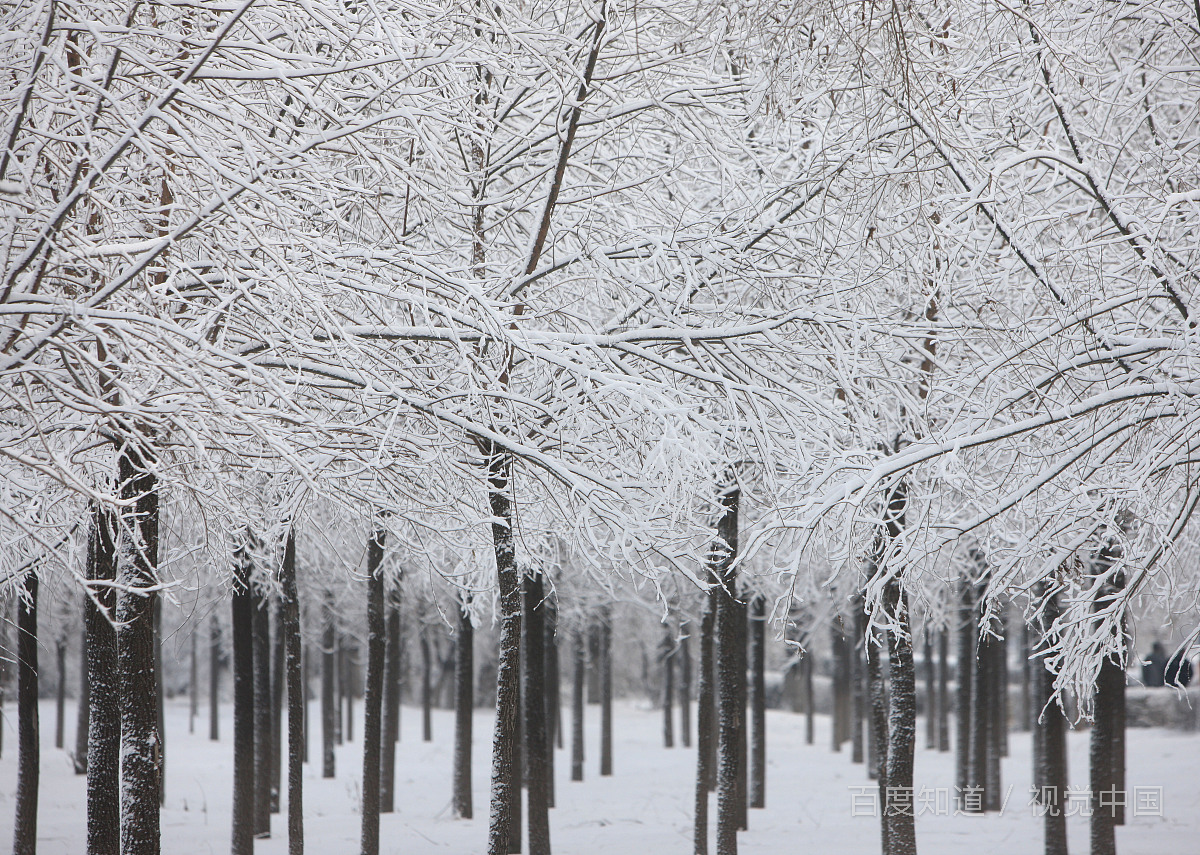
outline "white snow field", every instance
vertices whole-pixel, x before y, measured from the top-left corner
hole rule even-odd
[[[556,752],[557,807],[551,812],[553,850],[562,855],[690,855],[695,751],[661,747],[661,712],[632,701],[615,706],[614,777],[597,777],[598,707],[589,706],[586,781],[569,782],[569,753]],[[828,717],[818,717],[815,746],[804,745],[804,717],[770,710],[767,809],[750,811],[750,831],[740,834],[740,851],[749,855],[803,854],[872,855],[879,852],[879,826],[870,809],[865,769],[851,764],[848,749],[837,755],[828,750]],[[420,742],[420,710],[405,707],[397,755],[397,813],[381,817],[381,850],[384,855],[480,855],[486,851],[491,715],[481,711],[475,718],[474,791],[476,818],[468,821],[452,819],[449,808],[452,713],[435,710],[433,743]],[[953,787],[953,755],[917,749],[916,772],[917,845],[922,855],[1035,855],[1041,851],[1041,823],[1030,806],[1030,735],[1013,733],[1002,773],[1009,803],[1001,815],[953,816],[946,800]],[[231,710],[223,706],[222,742],[207,740],[207,711],[197,718],[195,735],[188,735],[186,699],[167,703],[167,802],[162,814],[162,852],[173,855],[229,852],[231,788]],[[1200,734],[1132,728],[1128,734],[1128,785],[1148,799],[1161,787],[1161,811],[1149,804],[1116,833],[1120,855],[1193,855],[1200,852]],[[355,727],[355,741],[337,748],[337,779],[321,780],[319,765],[305,767],[306,850],[314,855],[353,855],[358,851],[361,754],[361,717]],[[42,766],[38,846],[39,855],[77,855],[85,850],[84,779],[73,774],[68,753],[53,748],[53,702],[41,703]],[[11,840],[16,773],[15,705],[4,705],[4,752],[0,762],[0,848]],[[1070,734],[1071,786],[1087,787],[1087,731]],[[272,821],[273,838],[256,842],[256,854],[283,855],[287,852],[284,814]],[[1088,852],[1087,818],[1075,815],[1068,821],[1071,852]],[[65,742],[74,745],[74,705],[69,703]],[[319,729],[313,728],[309,756],[319,758]],[[924,740],[924,719],[918,721],[918,747]]]

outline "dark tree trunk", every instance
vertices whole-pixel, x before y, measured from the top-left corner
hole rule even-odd
[[[740,789],[741,746],[743,741],[745,711],[743,689],[745,678],[744,630],[747,617],[737,601],[737,575],[731,564],[737,553],[740,490],[733,488],[720,495],[723,512],[719,521],[711,562],[712,571],[720,586],[713,590],[716,602],[715,652],[718,677],[717,694],[718,702],[717,835],[717,855],[737,855],[737,831],[741,828],[745,793]]]
[[[497,668],[496,714],[494,727],[488,855],[508,855],[513,852],[512,840],[520,841],[520,817],[514,813],[514,803],[520,804],[517,725],[520,717],[520,651],[522,602],[519,572],[515,564],[510,488],[511,458],[493,447],[488,460],[489,502],[493,517],[492,534],[497,569],[501,622]]]
[[[253,855],[255,825],[255,692],[253,647],[254,627],[254,600],[251,588],[252,563],[249,553],[249,533],[244,533],[245,540],[235,552],[232,593],[233,687],[234,696],[233,723],[234,729],[232,827],[232,855]]]
[[[119,765],[120,761],[120,704],[116,636],[111,618],[115,618],[115,589],[107,584],[89,586],[90,595],[85,602],[85,619],[88,681],[90,685],[87,753],[87,855],[120,855]],[[103,583],[115,580],[116,557],[115,546],[115,519],[109,511],[95,507],[89,543],[89,579]]]
[[[811,653],[805,652],[802,660],[805,706],[805,734],[806,744],[813,745],[815,741],[815,703],[813,679],[814,663],[814,658]]]
[[[333,650],[332,671],[334,682],[334,721],[333,732],[336,745],[342,745],[344,741],[343,713],[345,697],[345,674],[346,670],[344,640],[341,631],[335,628],[335,634],[331,649]]]
[[[6,657],[0,656],[0,720],[2,720],[6,689],[8,677],[8,670]],[[0,649],[4,650],[8,649],[7,629],[9,620],[3,609],[0,609]],[[0,726],[0,757],[3,757],[3,734],[4,728]]]
[[[163,668],[162,643],[162,597],[155,596],[152,614],[154,684],[156,702],[157,752],[157,762],[158,794],[160,807],[165,804],[165,676]]]
[[[978,636],[981,601],[977,598],[979,605],[972,616],[977,640],[972,671],[971,692],[970,763],[969,786],[979,794],[978,804],[968,805],[966,809],[975,812],[986,809],[988,803],[987,764],[989,733],[992,719],[989,708],[990,694],[990,658],[986,640]]]
[[[219,697],[221,658],[221,633],[219,620],[215,614],[210,618],[209,653],[209,740],[214,741],[219,741]]]
[[[38,696],[38,650],[37,627],[38,589],[39,582],[35,566],[30,566],[25,571],[21,594],[17,606],[18,750],[18,770],[13,843],[13,855],[36,855],[38,799],[40,762]]]
[[[56,713],[55,736],[55,749],[62,749],[64,745],[65,732],[66,654],[66,644],[64,638],[60,637],[56,639],[55,651],[56,655]]]
[[[674,712],[673,708],[674,692],[674,639],[669,627],[666,627],[660,645],[661,685],[662,696],[663,730],[663,744],[665,748],[674,748]]]
[[[681,637],[679,643],[680,663],[680,682],[678,696],[680,715],[680,723],[679,727],[681,744],[686,748],[691,747],[691,708],[692,686],[692,661],[690,637],[691,625],[686,620],[681,626]]]
[[[962,795],[973,783],[971,771],[972,695],[974,675],[976,633],[974,591],[973,586],[969,579],[964,578],[959,581],[960,605],[957,618],[956,708],[956,787],[964,811],[966,806]]]
[[[1029,731],[1033,729],[1036,716],[1033,707],[1034,700],[1032,683],[1034,678],[1033,663],[1031,659],[1030,627],[1023,618],[1020,622],[1019,640],[1021,663],[1021,669],[1020,708],[1015,720],[1015,729],[1019,731]]]
[[[525,683],[523,689],[529,855],[551,855],[548,810],[548,772],[547,755],[551,748],[547,735],[546,719],[545,654],[545,595],[543,575],[536,571],[522,576],[524,607],[523,613],[524,633],[522,644]]]
[[[283,733],[282,728],[286,677],[285,670],[286,666],[285,639],[281,622],[282,604],[278,602],[275,607],[274,636],[272,640],[271,698],[271,770],[270,813],[279,813],[281,808],[282,784]]]
[[[355,642],[347,643],[346,636],[342,635],[342,641],[343,661],[342,680],[345,708],[343,734],[345,742],[352,742],[354,738],[354,704],[357,682],[358,648]]]
[[[338,735],[337,719],[338,715],[336,707],[338,703],[335,693],[336,621],[334,600],[331,592],[326,591],[323,606],[322,663],[322,691],[321,700],[322,722],[322,778],[335,778],[335,745]]]
[[[1094,701],[1094,716],[1090,744],[1090,786],[1092,803],[1091,832],[1091,855],[1115,855],[1115,803],[1116,786],[1114,765],[1116,734],[1116,695],[1123,690],[1124,675],[1120,665],[1110,657],[1103,660],[1097,680]]]
[[[384,732],[381,750],[381,774],[380,813],[394,813],[395,759],[395,744],[398,740],[400,695],[400,627],[399,586],[397,582],[390,590],[387,614],[386,668],[384,702]]]
[[[831,624],[832,700],[831,745],[833,752],[840,752],[842,744],[849,738],[851,729],[849,720],[851,710],[850,657],[843,619],[838,614]]]
[[[422,719],[423,741],[428,742],[432,740],[432,679],[432,653],[427,628],[422,628],[420,643],[422,662]]]
[[[121,855],[158,855],[160,843],[160,785],[162,746],[158,723],[160,705],[143,699],[158,697],[156,659],[158,648],[154,625],[158,583],[159,507],[156,476],[152,472],[144,449],[125,446],[119,458],[118,467],[122,498],[131,503],[122,520],[122,546],[118,577],[124,588],[117,601],[117,648],[121,687]]]
[[[1052,702],[1054,675],[1044,664],[1044,658],[1031,659],[1031,702],[1033,706],[1033,735],[1035,746],[1034,784],[1038,802],[1043,813],[1044,855],[1068,855],[1065,801],[1067,786],[1066,720],[1060,705]],[[1048,590],[1046,583],[1039,583],[1037,593],[1040,600],[1039,635],[1038,647],[1044,652],[1054,646],[1053,625],[1061,613],[1057,592]]]
[[[714,674],[713,636],[715,627],[715,614],[714,593],[705,592],[700,631],[699,675],[697,717],[697,769],[695,785],[693,846],[693,855],[708,855],[708,813],[709,793],[715,788],[717,735],[716,731],[713,678]]]
[[[865,750],[864,737],[864,727],[867,703],[866,679],[864,671],[864,641],[867,624],[867,617],[864,611],[865,605],[861,594],[853,598],[851,604],[853,615],[851,638],[841,641],[848,653],[849,737],[851,745],[851,763],[863,763]]]
[[[948,688],[949,670],[948,660],[949,634],[947,628],[943,628],[937,632],[938,639],[937,724],[937,747],[939,752],[950,752],[949,707],[949,692]]]
[[[304,847],[303,820],[303,767],[306,737],[305,724],[306,690],[303,680],[303,654],[300,621],[300,609],[295,562],[295,530],[289,527],[280,574],[281,592],[281,604],[279,630],[284,639],[287,695],[288,749],[288,855],[303,855]]]
[[[88,603],[85,597],[84,606],[84,621],[85,627],[81,635],[81,646],[79,700],[77,707],[76,742],[73,757],[73,767],[76,775],[86,774],[87,764],[88,737],[90,713],[90,684],[88,670],[87,630],[86,626]],[[89,566],[87,578],[91,578]]]
[[[885,587],[884,605],[899,630],[888,633],[889,655],[890,708],[886,766],[887,792],[905,792],[911,798],[913,794],[914,755],[916,736],[916,682],[907,598],[898,578],[892,578]],[[915,820],[915,803],[909,799],[905,804],[891,804],[886,811],[888,822],[889,855],[916,855]]]
[[[546,762],[547,766],[547,803],[550,808],[555,807],[555,783],[554,778],[555,746],[562,748],[561,717],[561,684],[557,636],[558,611],[555,596],[548,588],[545,594],[543,607],[545,615],[544,626],[545,696],[547,740]]]
[[[930,750],[937,750],[937,720],[938,722],[936,671],[933,650],[932,630],[927,623],[923,635],[923,665],[926,687],[926,702],[925,706],[926,720],[926,728],[925,749]]]
[[[600,684],[601,680],[600,627],[598,623],[594,623],[589,627],[587,638],[588,654],[587,699],[588,703],[599,704],[601,695]]]
[[[272,743],[270,611],[268,599],[262,591],[256,588],[253,592],[253,641],[255,772],[255,838],[269,838],[271,830],[270,816],[273,748]]]
[[[455,814],[462,819],[473,819],[472,779],[471,772],[473,734],[472,730],[474,699],[473,628],[469,608],[469,595],[465,595],[468,599],[459,605],[455,666],[455,734],[452,802]]]
[[[750,672],[752,676],[750,687],[750,714],[752,739],[750,749],[749,806],[753,808],[765,808],[767,735],[766,734],[765,658],[765,597],[756,594],[751,601],[749,630],[750,634]]]
[[[612,620],[611,611],[606,605],[601,611],[599,632],[600,640],[600,699],[601,703],[600,764],[600,776],[611,776],[613,768],[612,707],[613,698],[612,679]]]
[[[378,528],[369,540],[367,560],[368,593],[367,604],[368,657],[364,699],[361,855],[379,855],[380,802],[380,771],[382,736],[382,708],[386,655],[385,582],[381,568],[386,532]]]
[[[585,759],[584,732],[585,689],[587,666],[587,656],[585,635],[583,629],[577,629],[573,636],[572,724],[572,736],[571,749],[572,764],[571,781],[584,781],[584,763]]]
[[[867,681],[871,707],[870,727],[871,741],[876,747],[868,769],[869,777],[877,781],[878,791],[878,800],[881,810],[881,852],[890,855],[890,827],[886,813],[888,787],[889,783],[887,773],[889,718],[889,702],[882,660],[885,648],[879,630],[873,630],[865,640]]]

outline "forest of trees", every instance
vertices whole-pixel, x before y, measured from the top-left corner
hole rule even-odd
[[[76,769],[87,776],[87,852],[144,855],[160,849],[164,604],[192,652],[192,695],[206,670],[213,707],[227,690],[234,703],[232,853],[247,854],[285,803],[290,852],[303,852],[305,727],[322,731],[322,772],[332,777],[341,705],[363,681],[362,855],[377,855],[380,813],[392,808],[400,673],[422,675],[411,697],[456,699],[454,813],[489,816],[488,855],[551,853],[554,743],[572,746],[572,775],[582,774],[582,733],[551,698],[602,698],[601,774],[612,773],[613,610],[634,600],[662,621],[659,655],[696,720],[676,720],[671,682],[660,685],[665,740],[697,740],[695,855],[708,855],[709,791],[715,790],[716,855],[732,855],[764,790],[763,668],[768,642],[787,641],[810,681],[817,646],[835,658],[836,743],[867,757],[882,794],[912,790],[919,680],[938,701],[927,739],[948,751],[952,704],[959,781],[995,811],[1006,728],[1007,645],[1020,644],[1041,785],[1063,783],[1064,704],[1091,721],[1092,793],[1123,786],[1124,676],[1136,658],[1131,626],[1136,608],[1190,614],[1181,650],[1197,642],[1194,510],[1200,501],[1200,332],[1190,305],[1200,281],[1200,5],[1182,0],[1097,5],[1074,2],[565,2],[258,0],[200,3],[16,0],[2,7],[0,182],[0,604],[20,726],[13,851],[36,851],[39,692],[54,645],[61,679],[65,634],[84,634]],[[471,709],[479,692],[495,700],[489,805],[470,803]],[[905,855],[919,848],[911,811],[883,811],[881,851]],[[1096,804],[1092,855],[1114,853],[1118,809]],[[1046,853],[1065,853],[1065,831],[1047,811]],[[493,656],[475,663],[473,633],[487,630]],[[318,691],[322,719],[304,722],[308,688]]]

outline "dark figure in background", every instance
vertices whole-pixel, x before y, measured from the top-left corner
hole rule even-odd
[[[1165,650],[1161,642],[1155,641],[1148,657],[1144,660],[1142,670],[1142,682],[1147,687],[1164,687],[1167,661]]]
[[[1165,665],[1164,679],[1165,685],[1176,687],[1187,687],[1191,681],[1192,673],[1192,666],[1190,660],[1184,656],[1182,651],[1176,651]]]

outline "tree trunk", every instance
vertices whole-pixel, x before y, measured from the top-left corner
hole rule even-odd
[[[551,855],[550,832],[548,814],[548,773],[547,754],[551,749],[546,733],[545,638],[544,606],[545,593],[542,573],[535,571],[522,576],[524,606],[523,613],[524,635],[522,646],[525,681],[523,688],[529,855]]]
[[[399,586],[398,581],[390,590],[388,601],[387,616],[386,668],[384,702],[384,727],[381,761],[380,813],[394,813],[395,761],[395,744],[398,739],[400,696],[400,629]]]
[[[282,603],[275,603],[275,625],[272,643],[271,691],[271,772],[270,813],[280,813],[282,796],[283,738],[282,726],[286,677],[285,670],[286,666],[285,639],[281,621]]]
[[[515,564],[510,488],[511,458],[493,446],[488,461],[489,502],[493,517],[492,532],[497,571],[501,624],[497,669],[496,714],[494,727],[488,855],[510,855],[513,839],[520,840],[520,818],[515,815],[514,804],[520,802],[519,768],[517,762],[517,726],[520,715],[520,650],[522,601],[519,572]]]
[[[849,680],[850,660],[843,618],[838,614],[830,625],[832,673],[831,747],[834,752],[840,752],[842,744],[850,736],[850,684]]]
[[[90,710],[90,684],[88,670],[87,630],[86,626],[88,603],[86,596],[83,604],[84,612],[84,629],[81,635],[81,646],[79,698],[77,709],[76,742],[73,757],[73,766],[75,774],[82,775],[87,773],[87,759]],[[89,565],[87,578],[91,578]]]
[[[88,681],[90,685],[87,753],[87,855],[120,855],[119,767],[120,763],[120,689],[115,630],[111,619],[115,619],[115,589],[108,583],[89,588],[90,595],[85,602],[85,620]],[[88,578],[101,583],[115,581],[116,556],[115,547],[115,520],[110,511],[95,506],[89,542]]]
[[[356,642],[347,643],[347,636],[342,634],[343,666],[341,670],[343,691],[345,706],[343,734],[345,742],[352,742],[354,738],[354,704],[357,682],[358,648]]]
[[[888,855],[916,855],[915,820],[915,802],[913,785],[914,755],[916,736],[916,682],[907,597],[898,578],[892,577],[885,587],[884,605],[899,630],[888,633],[889,647],[889,677],[890,687],[886,771],[887,792],[907,794],[905,803],[888,805]]]
[[[345,658],[344,639],[340,629],[336,629],[332,648],[333,652],[333,662],[332,671],[334,682],[334,721],[333,732],[336,745],[342,745],[344,741],[344,727],[343,714],[345,698],[345,677],[346,667]]]
[[[1040,808],[1043,812],[1044,855],[1068,855],[1065,805],[1067,788],[1066,720],[1060,705],[1052,703],[1054,676],[1040,657],[1032,660],[1031,689],[1031,702],[1033,706],[1033,736],[1035,743],[1034,783]],[[1054,646],[1053,623],[1062,614],[1057,592],[1048,590],[1047,583],[1039,583],[1036,594],[1041,602],[1038,646],[1043,652]]]
[[[421,688],[423,741],[427,742],[432,741],[432,653],[428,635],[428,628],[423,627],[420,640],[420,648],[422,660],[422,677]]]
[[[872,742],[876,747],[868,769],[870,777],[877,781],[878,791],[878,801],[881,811],[881,851],[887,855],[891,855],[890,844],[890,827],[886,812],[889,781],[887,762],[888,756],[889,702],[882,660],[885,647],[878,630],[872,630],[864,640],[868,689],[871,707],[871,717],[870,726]]]
[[[234,702],[232,834],[231,855],[253,855],[255,825],[255,698],[253,640],[254,606],[251,585],[252,562],[249,552],[249,532],[243,532],[244,541],[235,551],[232,599],[233,681]]]
[[[38,702],[38,642],[37,638],[38,578],[35,565],[26,568],[17,607],[18,748],[18,769],[13,844],[14,855],[36,855],[38,799],[40,771],[39,721]]]
[[[473,735],[472,731],[474,699],[473,628],[469,611],[470,595],[466,594],[464,602],[459,604],[455,666],[455,739],[453,765],[453,810],[460,819],[473,819],[472,780],[471,771]]]
[[[1091,855],[1115,855],[1115,810],[1113,806],[1117,795],[1114,768],[1116,729],[1116,696],[1123,688],[1123,673],[1120,665],[1110,657],[1104,660],[1097,678],[1094,702],[1094,716],[1090,744],[1090,786],[1092,803],[1091,832]]]
[[[221,638],[220,623],[218,617],[214,614],[210,619],[209,654],[209,737],[210,741],[219,741],[219,695],[221,660]]]
[[[693,855],[708,855],[708,811],[709,793],[715,788],[716,774],[716,750],[717,746],[713,678],[714,674],[713,637],[715,625],[715,609],[714,594],[710,591],[704,594],[704,604],[700,628],[699,676],[697,716],[697,769],[695,786]]]
[[[804,652],[802,661],[805,704],[805,736],[806,744],[813,745],[815,741],[815,703],[813,679],[814,663],[814,658],[810,652]]]
[[[165,804],[165,678],[163,667],[162,643],[162,598],[156,595],[152,612],[153,654],[155,705],[158,749],[156,760],[158,794],[160,807]]]
[[[584,734],[585,688],[587,668],[587,657],[585,633],[583,629],[576,629],[573,639],[572,728],[572,764],[571,781],[583,781],[585,755]]]
[[[269,601],[261,589],[255,588],[252,593],[253,599],[253,649],[254,704],[255,830],[255,838],[269,838],[271,830],[270,810],[272,770],[271,659]]]
[[[337,701],[335,694],[336,623],[334,600],[332,593],[326,590],[323,607],[322,668],[322,694],[321,699],[322,721],[322,778],[335,778],[335,743],[337,739]]]
[[[385,581],[381,568],[386,531],[377,528],[368,543],[367,566],[368,589],[367,608],[368,657],[364,701],[361,831],[361,855],[378,855],[379,849],[382,713],[386,657]]]
[[[750,685],[751,732],[749,806],[753,808],[765,808],[767,740],[766,736],[765,655],[765,598],[760,594],[752,597],[749,628],[750,636],[750,670],[752,677]]]
[[[987,736],[985,774],[985,811],[996,812],[1001,811],[1002,801],[1001,758],[1004,753],[1006,718],[1002,689],[1006,689],[1004,667],[1005,648],[1002,637],[989,634],[984,645],[984,654],[987,658],[987,702],[985,710],[987,717]],[[1002,626],[992,631],[1003,632]]]
[[[557,637],[558,610],[555,595],[547,588],[543,602],[544,624],[545,696],[547,741],[546,761],[547,765],[547,803],[550,808],[555,807],[555,745],[562,748],[561,719],[561,684]]]
[[[966,809],[964,794],[969,786],[973,785],[971,770],[970,751],[972,727],[972,687],[974,674],[976,631],[973,586],[968,578],[959,579],[960,606],[957,621],[956,704],[956,785],[962,809]]]
[[[947,628],[942,628],[937,632],[938,639],[937,726],[937,747],[939,752],[948,752],[950,748],[949,715],[949,692],[948,687],[949,669],[948,660],[949,634]]]
[[[972,621],[975,627],[973,631],[977,639],[972,670],[969,787],[979,795],[978,804],[970,803],[966,809],[971,812],[985,811],[988,803],[987,766],[989,731],[992,719],[989,708],[990,694],[990,660],[986,640],[979,636],[981,598],[976,598],[977,606],[972,615]]]
[[[745,711],[742,689],[745,680],[744,647],[739,651],[745,624],[745,612],[738,607],[736,571],[730,566],[737,553],[740,490],[733,488],[720,495],[723,512],[718,523],[717,538],[710,561],[713,574],[719,583],[713,594],[716,600],[715,652],[718,677],[717,694],[718,713],[717,824],[717,855],[737,855],[737,832],[741,826],[744,793],[740,789],[740,765]]]
[[[300,622],[300,609],[295,562],[296,545],[294,528],[289,527],[280,574],[281,591],[282,595],[279,628],[285,642],[285,663],[287,692],[288,752],[288,855],[303,855],[304,847],[303,820],[303,767],[306,735],[305,724],[306,688],[303,681],[302,642]]]
[[[120,455],[118,465],[121,497],[132,505],[123,512],[119,578],[123,589],[117,600],[117,648],[120,677],[121,731],[121,822],[120,847],[122,855],[158,855],[160,843],[160,782],[161,740],[158,724],[158,703],[144,700],[158,698],[155,663],[157,652],[154,616],[158,595],[156,591],[159,537],[159,506],[156,477],[151,471],[145,450],[127,445]]]
[[[680,719],[679,727],[681,744],[686,748],[690,748],[692,743],[691,734],[692,662],[690,636],[691,627],[689,621],[684,621],[681,625],[681,637],[679,642],[680,664],[680,682],[678,696]]]
[[[938,718],[936,672],[933,649],[932,631],[927,622],[923,634],[923,665],[926,687],[926,702],[925,706],[926,720],[926,731],[925,746],[926,750],[937,750],[937,722]]]
[[[661,689],[662,695],[661,699],[663,718],[662,726],[663,744],[665,748],[674,748],[674,712],[673,708],[674,692],[674,659],[673,655],[674,641],[670,628],[666,627],[660,643]]]
[[[198,655],[197,651],[198,639],[198,633],[194,629],[189,635],[189,686],[188,690],[189,706],[188,733],[193,736],[195,732],[195,721],[198,714],[198,693],[199,689],[198,678]]]
[[[65,728],[65,699],[66,689],[65,684],[66,678],[65,674],[66,666],[66,644],[64,638],[58,637],[55,642],[56,662],[56,713],[55,736],[55,748],[60,749],[64,748]]]
[[[610,607],[604,606],[601,611],[599,627],[600,649],[600,693],[601,717],[600,750],[600,776],[611,776],[613,767],[612,708],[613,697],[612,682],[612,620]]]
[[[851,638],[841,641],[848,655],[849,735],[851,746],[851,763],[864,763],[864,723],[867,704],[866,678],[864,671],[865,638],[867,623],[867,617],[864,611],[865,604],[860,593],[850,601],[853,615]]]

